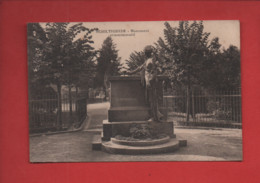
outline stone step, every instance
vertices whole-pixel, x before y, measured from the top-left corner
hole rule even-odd
[[[93,136],[92,145],[92,150],[95,150],[100,151],[102,148],[101,134],[97,134]]]
[[[150,108],[146,107],[134,106],[136,107],[113,107],[108,110],[108,121],[111,122],[115,122],[132,121],[144,121],[149,119],[149,112]]]
[[[111,138],[112,143],[118,144],[120,145],[137,146],[150,146],[162,144],[166,143],[170,141],[170,137],[168,136],[166,136],[166,137],[158,139],[142,140],[124,140],[113,138]]]
[[[179,146],[179,142],[177,139],[173,138],[171,138],[168,142],[161,144],[149,146],[134,146],[122,145],[114,143],[111,141],[106,142],[102,142],[102,151],[103,151],[114,154],[126,154],[131,155],[146,154],[150,154],[167,153],[172,152],[176,150],[181,146]]]
[[[148,124],[151,128],[155,130],[154,132],[159,135],[160,134],[164,134],[172,138],[174,138],[176,137],[174,133],[173,123],[172,121],[168,121],[157,123],[159,122],[141,121],[134,121],[114,122],[109,122],[106,120],[104,120],[103,123],[103,136],[102,140],[108,141],[112,138],[110,137],[115,137],[116,135],[129,136],[130,136],[130,128],[135,125],[144,124]]]

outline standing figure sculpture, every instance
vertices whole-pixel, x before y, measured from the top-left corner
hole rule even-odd
[[[160,113],[159,108],[157,90],[157,85],[158,80],[157,75],[157,70],[156,61],[154,57],[153,56],[153,47],[151,46],[146,46],[144,49],[145,56],[146,58],[144,63],[136,69],[132,71],[129,72],[129,74],[133,74],[140,71],[141,77],[141,82],[142,84],[145,88],[145,97],[151,108],[151,119],[148,120],[151,121],[161,122],[163,115]]]

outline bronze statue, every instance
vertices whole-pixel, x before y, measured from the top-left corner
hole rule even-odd
[[[134,70],[129,72],[129,74],[133,74],[140,71],[141,77],[141,82],[142,84],[145,88],[145,95],[146,101],[150,104],[151,110],[151,119],[148,120],[151,121],[161,122],[163,115],[160,113],[158,104],[157,85],[158,80],[157,75],[157,71],[156,60],[154,56],[153,55],[153,47],[151,46],[145,46],[144,51],[146,58],[143,64]]]

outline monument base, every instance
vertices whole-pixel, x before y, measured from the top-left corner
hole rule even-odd
[[[126,154],[130,155],[147,154],[152,154],[165,153],[172,152],[176,150],[180,147],[180,145],[179,141],[175,138],[170,138],[168,142],[163,142],[162,144],[158,144],[146,146],[141,146],[125,145],[119,144],[114,141],[102,142],[102,151],[114,154]],[[148,143],[150,142],[148,141],[147,141]]]
[[[151,117],[151,109],[146,98],[145,93],[145,87],[142,85],[140,76],[115,76],[110,78],[110,107],[108,111],[108,120],[103,120],[103,129],[102,134],[94,138],[92,145],[92,150],[101,150],[108,153],[127,154],[148,154],[172,152],[176,150],[181,146],[187,146],[187,140],[180,140],[176,139],[176,135],[174,133],[173,121],[154,122],[156,121],[148,121]],[[163,87],[162,83],[165,78],[164,76],[158,76],[156,84],[157,104],[160,112],[163,114],[164,120],[167,120],[167,107],[163,107]]]
[[[150,108],[145,106],[138,107],[132,106],[130,107],[111,107],[108,111],[108,121],[111,122],[125,122],[129,121],[130,118],[131,120],[132,121],[145,121],[149,119],[150,117]],[[163,107],[160,107],[159,110],[163,115],[165,120],[168,116],[167,112],[167,108]]]
[[[173,122],[165,122],[135,121],[125,122],[127,121],[121,122],[108,122],[108,120],[103,120],[103,131],[101,135],[93,141],[92,146],[92,150],[101,150],[105,152],[117,154],[130,154],[134,155],[143,154],[154,154],[172,152],[176,150],[180,147],[187,146],[187,141],[183,140],[177,139],[174,131]],[[126,137],[130,137],[131,134],[130,129],[136,125],[147,125],[152,129],[151,133],[155,135],[164,135],[164,137],[157,139],[145,139],[127,140],[127,138],[122,140],[115,138],[118,136]]]
[[[125,122],[127,121],[121,122],[109,122],[106,120],[104,120],[103,123],[103,128],[102,141],[108,141],[112,138],[110,137],[114,137],[117,135],[121,135],[126,137],[130,136],[130,130],[134,125],[138,125],[145,124],[152,128],[153,129],[152,133],[156,135],[164,134],[167,135],[172,138],[175,137],[174,131],[173,122],[163,122],[157,123],[159,122],[141,121],[133,121]]]

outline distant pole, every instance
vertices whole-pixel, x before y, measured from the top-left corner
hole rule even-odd
[[[188,84],[187,89],[186,93],[187,91],[186,96],[186,122],[189,122],[189,114],[190,112],[189,113],[190,109],[189,111],[190,106],[190,102],[189,97],[190,99],[189,95],[190,91],[189,85]]]

